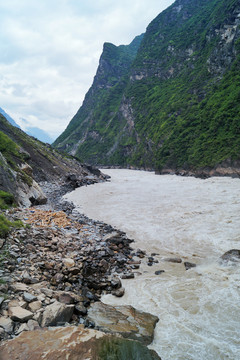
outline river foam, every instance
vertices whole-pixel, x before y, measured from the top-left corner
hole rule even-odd
[[[109,295],[103,297],[104,302],[112,304],[130,304],[141,310],[151,312],[160,318],[156,328],[154,341],[150,347],[154,348],[164,360],[214,360],[239,359],[240,341],[239,337],[240,331],[239,299],[240,291],[239,279],[240,273],[240,265],[221,266],[218,258],[229,249],[240,248],[240,183],[239,179],[223,178],[211,178],[204,180],[188,177],[181,177],[168,175],[160,176],[149,172],[126,170],[104,170],[112,177],[111,182],[102,183],[87,187],[82,187],[67,195],[67,199],[73,201],[80,211],[93,219],[103,221],[124,231],[135,240],[134,247],[146,250],[148,254],[157,253],[158,264],[148,267],[145,259],[140,270],[142,275],[136,275],[135,279],[122,281],[126,291],[124,297],[119,299]],[[170,257],[179,257],[184,261],[189,261],[199,264],[196,268],[186,271],[183,264],[170,263],[163,260]],[[166,270],[160,276],[155,275],[155,270]]]

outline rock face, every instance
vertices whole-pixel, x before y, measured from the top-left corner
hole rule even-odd
[[[91,306],[88,312],[88,319],[95,323],[96,328],[102,331],[109,333],[114,333],[119,334],[125,338],[128,338],[140,341],[141,342],[146,345],[150,344],[153,339],[155,326],[158,321],[157,317],[151,314],[139,311],[134,308],[130,306],[117,306],[115,307],[98,302],[91,305]]]
[[[114,337],[110,335],[107,335],[102,332],[89,329],[84,329],[81,325],[77,327],[52,328],[48,330],[39,330],[24,332],[16,338],[0,345],[0,360],[11,360],[15,359],[22,360],[84,360],[102,360],[106,359],[119,360],[135,359],[142,360],[154,360],[161,359],[157,354],[149,350],[138,342]]]
[[[105,176],[98,170],[80,163],[75,159],[67,158],[57,152],[48,145],[42,143],[26,134],[21,130],[13,126],[0,114],[0,140],[1,144],[0,159],[0,190],[6,191],[14,195],[15,200],[19,205],[28,206],[45,204],[48,200],[48,194],[45,194],[39,183],[47,181],[56,185],[56,193],[52,194],[54,199],[58,198],[68,191],[72,190],[77,187],[94,183],[105,179]]]
[[[238,0],[218,0],[216,5],[216,0],[176,0],[170,7],[160,14],[149,24],[139,47],[134,56],[129,57],[130,67],[118,55],[123,52],[123,47],[116,47],[111,44],[105,44],[93,84],[86,96],[83,104],[66,129],[55,142],[54,146],[80,157],[93,164],[119,166],[131,166],[155,170],[162,173],[166,172],[193,173],[199,176],[214,174],[240,176],[239,155],[239,132],[236,127],[239,119],[238,81],[236,75],[239,71],[240,8]],[[229,160],[229,166],[222,165]],[[229,92],[233,97],[228,99]]]

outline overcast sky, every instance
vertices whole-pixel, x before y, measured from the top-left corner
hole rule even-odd
[[[135,36],[145,32],[147,26],[159,13],[172,4],[174,0],[32,0],[0,0],[0,106],[25,130],[30,126],[40,128],[48,132],[55,139],[66,127],[81,105],[85,95],[92,83],[98,64],[104,42],[111,42],[116,45],[129,44]]]

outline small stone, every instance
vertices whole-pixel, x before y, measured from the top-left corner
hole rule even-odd
[[[60,294],[58,298],[58,301],[61,303],[68,304],[72,304],[74,303],[74,299],[71,295],[67,293],[62,293],[64,294]]]
[[[123,279],[130,279],[134,278],[134,273],[131,272],[131,273],[122,274],[121,277]]]
[[[0,340],[2,340],[4,338],[5,332],[3,328],[0,328]]]
[[[33,317],[33,313],[27,310],[22,308],[19,306],[15,307],[13,307],[9,309],[9,314],[11,319],[15,321],[24,322],[25,322],[32,318]]]
[[[75,263],[73,259],[69,258],[65,258],[64,260],[63,258],[63,263],[66,267],[70,268],[76,265],[75,264]]]
[[[31,302],[28,307],[30,308],[28,309],[32,312],[35,312],[40,309],[42,308],[42,304],[41,301],[33,301],[35,302]]]
[[[55,285],[61,283],[63,279],[64,275],[62,273],[59,273],[55,274],[53,278],[51,280],[51,284]]]
[[[72,275],[76,275],[79,274],[80,270],[81,269],[77,267],[73,267],[69,269],[69,271]]]
[[[21,324],[21,325],[17,331],[15,331],[15,334],[18,335],[24,331],[29,331],[30,330],[27,324],[25,323]]]
[[[0,308],[2,304],[4,302],[4,298],[2,297],[0,297]]]
[[[184,262],[184,267],[185,265],[186,270],[188,270],[197,266],[196,265],[195,263],[188,262]]]
[[[83,316],[87,314],[87,310],[85,306],[84,306],[82,302],[80,302],[76,304],[75,307],[75,312],[77,315],[81,315]]]
[[[41,288],[40,290],[45,296],[46,294],[46,296],[51,298],[53,295],[53,290],[46,288]]]
[[[30,331],[35,330],[40,328],[39,324],[36,320],[30,319],[27,323],[27,325]]]
[[[180,258],[167,258],[163,260],[167,262],[178,263],[182,263],[182,259]]]
[[[1,284],[0,285],[0,292],[3,293],[7,293],[8,291],[8,284],[3,284],[5,283]]]
[[[111,285],[113,288],[117,288],[115,289],[121,288],[121,284],[122,286],[121,281],[119,278],[115,277],[111,279]]]
[[[112,295],[116,296],[117,297],[122,297],[125,293],[125,289],[123,288],[122,288],[112,291]]]
[[[155,275],[159,275],[165,272],[164,270],[157,270],[156,272],[155,270]]]
[[[28,286],[25,284],[19,282],[11,284],[11,289],[15,292],[27,291],[28,290]]]
[[[37,300],[37,297],[27,292],[24,292],[23,296],[24,300],[28,302],[29,303],[30,303]]]

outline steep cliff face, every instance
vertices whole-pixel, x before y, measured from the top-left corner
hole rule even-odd
[[[118,77],[119,55],[111,57],[111,63],[103,61],[110,55],[104,50],[93,85],[86,96],[84,103],[65,131],[57,140],[54,145],[93,163],[108,165],[131,165],[143,167],[152,167],[159,171],[166,169],[197,169],[205,167],[213,168],[217,164],[226,161],[231,165],[240,158],[240,126],[239,122],[240,108],[240,92],[239,88],[240,66],[240,5],[238,0],[177,0],[174,4],[154,19],[149,25],[136,54],[125,68],[120,65],[122,71]],[[116,66],[115,78],[113,75]]]
[[[131,65],[135,57],[143,36],[142,34],[134,39],[130,45],[126,46],[117,46],[105,42],[96,75],[92,85],[85,97],[83,104],[66,129],[55,142],[54,146],[75,156],[83,157],[93,164],[99,163],[107,163],[109,159],[114,159],[122,134],[127,133],[132,133],[132,122],[125,118],[123,113],[127,113],[132,110],[128,105],[124,106],[124,98],[123,93],[127,85]],[[106,162],[104,160],[106,154]]]

